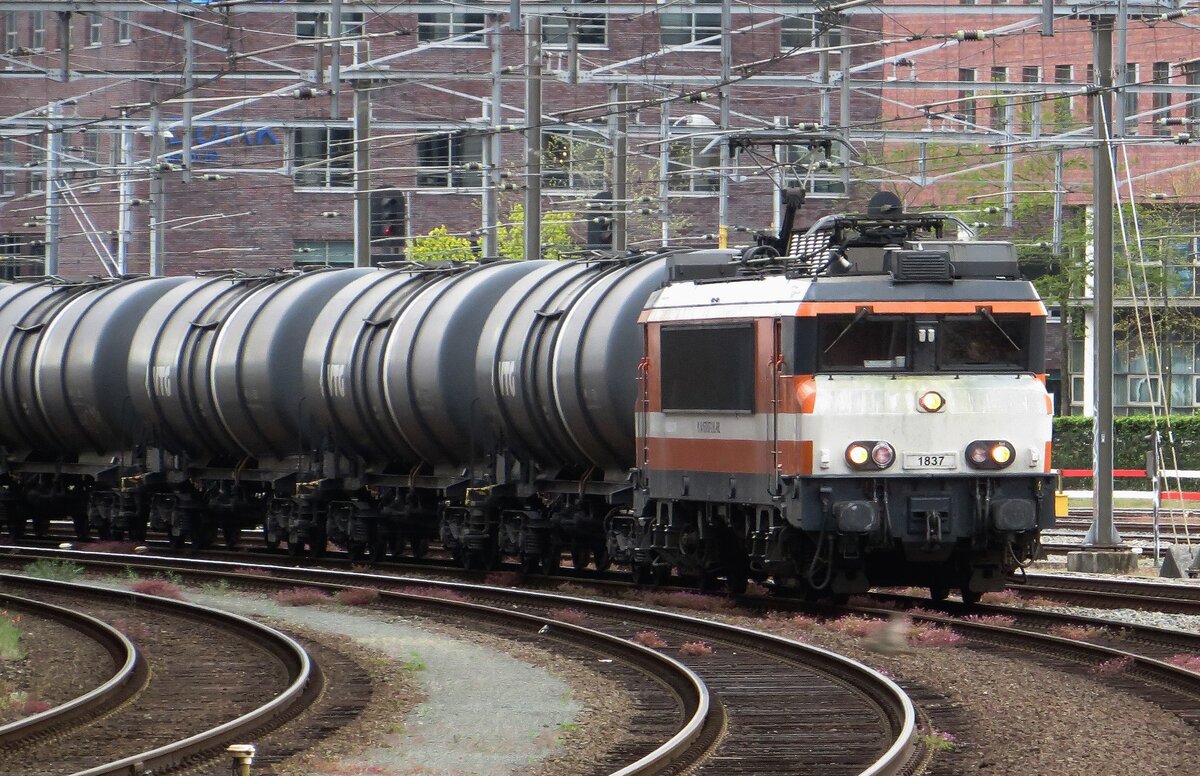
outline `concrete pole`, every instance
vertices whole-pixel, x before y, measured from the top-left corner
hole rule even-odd
[[[839,100],[839,127],[844,137],[848,140],[850,135],[851,107],[849,77],[851,62],[851,53],[849,49],[843,47],[839,53],[839,65],[841,73]],[[850,190],[850,150],[848,145],[840,145],[838,154],[842,163],[841,174],[843,191],[849,196]],[[843,23],[840,27],[840,41],[844,45],[849,41],[850,27]]]
[[[718,247],[723,249],[728,247],[730,219],[729,210],[730,149],[727,136],[730,126],[730,104],[729,81],[731,77],[732,45],[731,29],[732,23],[731,0],[722,0],[721,11],[722,26],[721,37],[721,86],[719,92],[720,128],[723,135],[720,144],[720,165],[718,211]]]
[[[1129,129],[1127,125],[1125,107],[1126,97],[1125,87],[1130,83],[1127,60],[1128,42],[1128,0],[1118,0],[1117,6],[1116,33],[1116,48],[1114,66],[1114,84],[1117,88],[1116,94],[1118,106],[1112,122],[1114,128],[1113,132],[1114,136],[1120,138],[1127,135]]]
[[[541,125],[542,107],[541,18],[532,14],[525,21],[526,46],[525,53],[526,85],[525,114],[526,178],[524,224],[524,259],[538,259],[542,258],[541,232],[542,129]]]
[[[160,276],[164,274],[165,262],[164,247],[165,231],[164,227],[165,213],[165,188],[163,178],[163,172],[160,168],[163,145],[161,133],[161,106],[159,100],[158,82],[151,85],[151,116],[150,125],[151,139],[150,162],[151,177],[150,184],[150,261],[149,272],[151,276]]]
[[[354,240],[354,266],[359,267],[371,267],[370,223],[371,219],[370,204],[370,82],[356,86],[353,93],[354,101],[354,134],[355,192],[353,216]]]
[[[1015,97],[1009,96],[1004,99],[1005,123],[1005,138],[1006,144],[1003,161],[1004,179],[1003,206],[1003,223],[1005,227],[1012,227],[1014,223],[1014,216],[1015,198],[1013,192],[1015,188],[1015,153],[1012,141],[1016,133],[1015,128],[1016,115],[1015,108]]]
[[[488,133],[482,149],[483,160],[482,227],[482,257],[495,257],[499,255],[498,244],[498,207],[501,161],[501,140],[500,129],[502,106],[502,36],[499,14],[492,14],[487,17],[487,23],[490,29],[489,40],[491,51],[491,98],[484,103]]]
[[[132,238],[133,198],[134,131],[132,124],[126,123],[121,128],[119,152],[119,196],[117,272],[122,275],[128,273],[128,256],[130,242]],[[122,111],[122,118],[127,115]]]
[[[611,122],[612,152],[613,156],[612,215],[612,252],[614,256],[623,256],[627,250],[628,225],[627,156],[627,128],[628,114],[626,110],[627,87],[623,84],[609,86],[612,107]]]
[[[659,150],[660,178],[659,186],[660,196],[661,231],[661,242],[664,247],[670,245],[670,183],[669,178],[670,156],[670,101],[663,101],[660,107],[660,146]]]
[[[1094,239],[1095,365],[1093,378],[1095,402],[1094,423],[1094,481],[1093,490],[1094,522],[1084,541],[1085,547],[1114,548],[1122,543],[1115,529],[1112,511],[1113,485],[1113,274],[1113,178],[1111,134],[1112,106],[1113,16],[1104,16],[1093,19],[1094,69],[1099,90],[1090,97],[1093,101],[1095,147],[1093,161]]]
[[[331,44],[329,85],[330,89],[330,117],[335,120],[340,118],[340,73],[341,43],[336,41]],[[328,36],[335,39],[341,37],[342,19],[342,0],[331,0],[331,10],[329,22]],[[319,44],[317,48],[323,48],[324,44]]]
[[[46,216],[44,256],[45,262],[45,275],[56,275],[59,270],[59,223],[60,199],[58,182],[62,143],[61,106],[60,102],[51,102],[48,107],[46,168],[45,173],[45,194]]]
[[[61,48],[61,65],[60,80],[64,82],[70,81],[70,61],[72,37],[71,28],[72,12],[58,12],[59,39]]]
[[[1055,152],[1055,160],[1054,183],[1052,255],[1058,256],[1062,254],[1063,223],[1062,225],[1065,192],[1064,187],[1064,152],[1060,146]]]
[[[184,56],[184,101],[182,111],[183,130],[182,147],[182,178],[185,183],[190,183],[192,178],[193,115],[194,63],[194,15],[189,13],[183,16],[183,26],[185,39]]]

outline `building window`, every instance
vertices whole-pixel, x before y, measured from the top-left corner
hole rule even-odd
[[[1200,86],[1200,60],[1184,63],[1181,68],[1185,76],[1185,82],[1191,86]],[[1187,105],[1186,114],[1187,118],[1195,120],[1200,118],[1200,99],[1194,90],[1188,92],[1189,104]]]
[[[296,13],[295,35],[297,39],[323,39],[331,36],[329,28],[330,14],[311,12]],[[363,13],[343,11],[341,18],[341,29],[336,37],[350,37],[362,34],[365,26]],[[318,0],[299,0],[299,2],[315,2]]]
[[[481,44],[483,40],[483,31],[485,27],[485,15],[481,13],[456,12],[445,13],[418,13],[418,42],[423,43],[441,41],[453,38],[458,38],[454,43],[469,44]],[[432,2],[432,0],[421,0],[421,2]]]
[[[1061,95],[1054,98],[1053,119],[1055,128],[1059,131],[1065,131],[1072,123],[1073,109],[1073,97]],[[1073,65],[1067,64],[1065,65],[1056,65],[1054,69],[1054,83],[1059,84],[1071,84],[1074,78]]]
[[[827,161],[823,151],[805,146],[788,146],[782,147],[782,162],[787,170],[784,179],[784,187],[802,187],[810,196],[840,196],[846,193],[841,174],[830,175],[828,166],[820,163]]]
[[[44,148],[29,146],[29,162],[28,193],[33,194],[45,191],[45,165],[46,157]]]
[[[0,196],[9,196],[15,194],[16,174],[16,160],[14,143],[12,139],[0,138]]]
[[[13,11],[4,12],[4,51],[12,53],[18,46],[17,12]]]
[[[295,256],[294,263],[296,267],[321,266],[354,266],[354,242],[350,240],[293,240],[293,248]]]
[[[430,137],[419,140],[417,144],[418,167],[417,182],[418,187],[478,187],[482,185],[482,148],[483,136],[478,134],[455,134]]]
[[[1161,405],[1161,380],[1159,376],[1129,375],[1127,379],[1127,403],[1131,405]]]
[[[1155,134],[1165,135],[1170,134],[1169,128],[1159,123],[1163,119],[1169,118],[1171,114],[1171,94],[1167,92],[1155,92],[1152,96],[1153,117]],[[1152,66],[1152,79],[1155,84],[1170,84],[1170,62],[1155,62]]]
[[[660,39],[663,46],[678,46],[705,40],[702,45],[720,47],[721,13],[682,13],[672,12],[660,14]],[[695,0],[699,4],[713,4],[720,5],[721,0]]]
[[[1093,95],[1089,95],[1085,97],[1085,115],[1086,119],[1089,123],[1094,120],[1095,102],[1097,98]],[[1095,69],[1093,64],[1087,64],[1085,77],[1086,83],[1090,86],[1096,86],[1095,77]]]
[[[606,141],[600,134],[571,130],[547,130],[543,135],[543,183],[548,188],[588,190],[602,188],[605,183]]]
[[[957,94],[957,109],[954,116],[969,124],[975,125],[977,121],[976,103],[973,90],[959,90]],[[976,82],[976,70],[972,68],[958,68],[958,81],[963,82]]]
[[[0,280],[13,280],[22,276],[39,276],[44,274],[44,246],[30,243],[39,236],[32,234],[0,234]]]
[[[1138,105],[1138,93],[1131,90],[1123,90],[1121,94],[1121,104],[1123,108],[1123,114],[1126,121],[1124,130],[1126,135],[1134,135],[1138,134],[1137,120],[1133,118],[1139,112]],[[1127,63],[1126,78],[1126,84],[1135,85],[1139,83],[1139,67],[1137,63]]]
[[[352,130],[329,128],[302,128],[294,130],[293,137],[294,152],[292,161],[294,185],[301,188],[347,188],[353,186],[354,148]]]
[[[89,13],[85,15],[85,21],[88,46],[98,46],[102,44],[103,22],[103,17],[98,13]]]
[[[672,142],[669,151],[668,185],[671,191],[686,192],[714,192],[719,190],[720,172],[720,154],[719,145],[714,143],[711,134]]]
[[[835,47],[841,45],[841,27],[835,22],[823,20],[818,16],[812,14],[784,15],[781,26],[781,49],[787,51],[797,49],[822,46],[821,42],[818,38],[821,33],[826,33],[827,37],[823,47]]]
[[[115,14],[116,41],[119,43],[127,43],[132,42],[130,18],[130,12],[126,11],[120,11]]]
[[[579,46],[607,47],[607,18],[605,14],[574,13]],[[544,17],[542,27],[543,43],[550,47],[566,47],[568,43],[568,20],[563,17]],[[605,2],[604,0],[571,0],[577,4],[593,4]]]
[[[42,11],[36,11],[30,13],[31,19],[31,31],[30,44],[31,48],[37,50],[45,48],[45,13]]]
[[[1008,131],[1007,118],[1007,108],[1008,98],[999,96],[991,98],[989,112],[989,127],[1003,132]],[[1008,68],[1004,66],[992,66],[990,73],[990,80],[994,83],[1008,83]]]
[[[88,178],[97,178],[101,165],[101,134],[99,130],[86,130],[83,135],[79,155],[83,162],[78,165],[82,176]]]

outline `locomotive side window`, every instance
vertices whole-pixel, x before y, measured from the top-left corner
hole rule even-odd
[[[823,370],[843,370],[847,371],[876,370],[885,371],[908,370],[910,364],[909,351],[911,320],[902,317],[870,315],[865,310],[853,315],[840,315],[820,316],[818,320],[817,345],[818,367]]]
[[[986,312],[978,315],[946,316],[940,322],[939,351],[938,364],[944,369],[956,369],[998,371],[1020,371],[1028,368],[1029,316],[995,316]]]
[[[754,412],[754,329],[749,323],[734,326],[664,327],[661,332],[662,405],[664,410],[709,410]]]

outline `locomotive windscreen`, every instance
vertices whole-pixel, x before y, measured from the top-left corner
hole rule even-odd
[[[1026,344],[1029,338],[1029,316],[996,316],[986,313],[979,315],[947,316],[942,319],[940,326],[938,364],[944,369],[985,369],[989,371],[1021,370],[1027,367]]]
[[[906,369],[908,361],[910,319],[897,316],[876,316],[861,312],[855,315],[821,316],[818,329],[819,357],[818,362],[823,369]]]
[[[662,405],[664,410],[707,410],[752,412],[754,407],[754,331],[750,323],[733,326],[662,327],[661,336],[661,374]]]
[[[853,315],[818,315],[815,326],[815,355],[811,350],[812,327],[801,324],[796,331],[796,367],[804,371],[810,363],[817,371],[836,372],[873,371],[890,372],[966,371],[1006,372],[1035,371],[1041,357],[1041,328],[1035,333],[1029,315],[994,315],[988,312],[923,316],[876,315],[864,309]]]

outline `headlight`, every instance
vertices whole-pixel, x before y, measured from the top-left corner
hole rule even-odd
[[[888,468],[895,460],[895,450],[890,444],[880,441],[857,441],[850,444],[846,451],[845,457],[848,464],[851,468],[862,470],[880,470]]]
[[[918,397],[918,407],[920,411],[930,413],[940,412],[945,406],[945,400],[943,396],[935,391],[926,391]]]
[[[980,469],[1000,469],[1005,468],[1011,464],[1015,456],[1015,449],[1009,442],[1001,440],[977,440],[969,444],[966,451],[966,459],[972,467]]]

